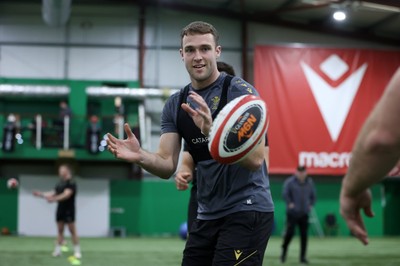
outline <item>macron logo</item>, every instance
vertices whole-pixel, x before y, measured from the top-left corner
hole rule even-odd
[[[367,63],[364,64],[359,68],[345,80],[335,88],[330,85],[311,68],[305,63],[301,61],[301,66],[308,82],[314,97],[321,113],[330,135],[331,139],[335,142],[339,136],[349,111],[362,80],[368,65]],[[320,69],[330,78],[335,81],[342,77],[349,69],[348,65],[337,55],[332,55],[320,65]]]

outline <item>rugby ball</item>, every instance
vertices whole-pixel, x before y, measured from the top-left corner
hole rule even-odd
[[[243,95],[232,100],[222,109],[213,122],[210,132],[208,145],[211,156],[217,161],[224,164],[231,164],[236,163],[242,160],[255,149],[260,142],[261,138],[264,137],[267,130],[269,121],[266,103],[260,97],[253,95]]]
[[[16,189],[18,187],[19,183],[17,179],[15,178],[11,178],[7,180],[7,185],[8,189]]]

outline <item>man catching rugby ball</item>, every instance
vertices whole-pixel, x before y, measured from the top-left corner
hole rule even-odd
[[[116,158],[135,163],[151,173],[165,179],[170,178],[176,170],[181,149],[181,139],[184,139],[197,166],[198,206],[198,216],[191,229],[183,255],[182,265],[187,266],[226,265],[261,266],[268,241],[272,231],[274,208],[269,186],[268,172],[264,158],[264,137],[254,150],[237,164],[221,164],[211,158],[208,148],[208,138],[213,120],[221,109],[233,99],[246,94],[259,95],[254,87],[239,77],[232,77],[217,70],[217,59],[221,54],[218,31],[207,22],[195,21],[184,27],[181,33],[181,43],[180,54],[191,79],[191,83],[179,92],[171,96],[167,101],[162,112],[160,145],[157,152],[152,153],[141,148],[138,140],[130,129],[129,125],[125,124],[126,139],[120,140],[108,133],[108,149]]]

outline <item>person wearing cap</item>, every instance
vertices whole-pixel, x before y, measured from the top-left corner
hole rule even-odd
[[[308,264],[306,256],[308,237],[308,222],[309,214],[316,202],[316,192],[313,180],[307,174],[306,167],[301,165],[297,167],[295,174],[286,179],[283,186],[283,198],[286,203],[286,226],[283,240],[281,257],[280,258],[282,263],[285,262],[289,245],[294,235],[296,226],[299,226],[301,243],[300,241],[300,263],[304,264]]]

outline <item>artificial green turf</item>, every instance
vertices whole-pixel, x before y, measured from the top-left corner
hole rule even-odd
[[[81,238],[81,246],[83,257],[81,266],[120,266],[124,265],[135,266],[176,266],[180,265],[184,241],[177,238],[130,238]],[[309,241],[308,257],[310,265],[339,266],[396,266],[400,265],[400,238],[372,238],[369,246],[364,246],[353,238],[316,238],[312,237]],[[61,257],[55,258],[50,256],[53,249],[54,239],[50,238],[44,238],[0,236],[0,266],[69,266],[68,256],[72,255],[72,248]],[[280,252],[281,238],[273,237],[270,241],[265,257],[264,264],[269,266],[282,265],[279,260]],[[298,265],[299,245],[299,238],[294,238],[289,250],[286,266]]]

